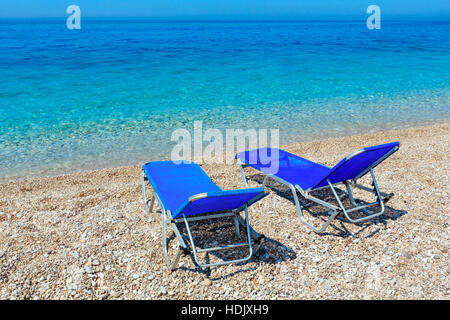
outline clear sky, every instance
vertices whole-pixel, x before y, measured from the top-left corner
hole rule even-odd
[[[144,17],[167,18],[208,19],[283,19],[322,20],[359,19],[366,17],[366,8],[373,4],[380,6],[383,19],[391,19],[450,20],[450,0],[301,0],[0,0],[0,18],[30,18],[53,17],[66,17],[66,8],[73,3],[81,7],[82,17]]]

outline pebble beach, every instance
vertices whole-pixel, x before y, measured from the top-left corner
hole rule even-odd
[[[355,224],[338,218],[323,234],[316,234],[300,223],[292,197],[285,188],[276,183],[269,183],[270,194],[249,208],[250,225],[267,237],[260,250],[248,263],[198,270],[189,256],[182,256],[178,269],[169,272],[162,257],[160,212],[147,213],[142,202],[139,166],[80,172],[59,176],[13,181],[0,184],[0,299],[450,299],[449,241],[450,151],[450,122],[442,122],[408,128],[291,144],[282,148],[303,157],[331,166],[348,154],[363,147],[394,141],[401,141],[400,150],[374,170],[381,191],[395,194],[388,203],[384,215],[367,222]],[[224,219],[213,224],[196,224],[193,231],[200,244],[223,241],[234,236],[233,223]],[[237,165],[221,165],[203,164],[203,169],[218,185],[227,190],[244,187]],[[305,202],[311,212],[307,219],[317,226],[326,220],[324,209]],[[261,174],[250,168],[245,168],[250,187],[260,186]],[[365,195],[357,193],[357,197],[365,200]],[[245,249],[235,255],[245,255]],[[360,182],[371,182],[367,177]],[[211,254],[209,259],[220,259]]]

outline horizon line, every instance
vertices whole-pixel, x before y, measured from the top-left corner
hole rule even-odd
[[[350,18],[310,18],[312,19],[304,18],[252,18],[212,17],[211,18],[205,17],[163,17],[141,16],[82,16],[82,19],[116,20],[119,19],[123,20],[128,19],[142,19],[162,21],[170,22],[174,21],[183,22],[356,22],[365,21],[367,17],[362,17],[359,19],[354,17]],[[426,22],[424,21],[433,22],[450,22],[448,19],[439,17],[440,18],[422,17],[424,18],[416,17],[399,17],[395,18],[386,18],[382,21],[389,22]],[[67,19],[68,16],[59,16],[55,17],[0,17],[0,20],[46,20]]]

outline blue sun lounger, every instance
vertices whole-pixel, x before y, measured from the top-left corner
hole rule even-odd
[[[265,174],[263,185],[264,187],[269,177],[290,188],[294,198],[300,221],[317,233],[322,233],[338,214],[343,215],[351,222],[359,222],[379,216],[384,213],[384,205],[394,194],[380,193],[373,171],[375,167],[399,149],[399,141],[385,144],[364,148],[349,155],[343,159],[332,168],[327,166],[310,161],[280,149],[264,148],[241,152],[236,155],[244,183],[247,187],[247,182],[243,168],[243,164],[254,168]],[[305,220],[303,214],[303,208],[300,203],[297,194],[297,190],[305,198],[331,209],[329,218],[320,228],[316,228]],[[357,204],[352,193],[352,186],[373,193],[378,198],[375,202]],[[329,203],[312,195],[311,192],[330,187],[337,203]],[[345,185],[352,208],[345,208],[334,187],[340,184]],[[362,185],[356,181],[368,173],[371,173],[373,189]],[[349,214],[357,211],[363,212],[365,216],[358,218],[352,218]],[[367,208],[377,205],[381,206],[379,212],[371,211]],[[269,163],[267,159],[275,162]]]
[[[162,238],[163,256],[169,269],[174,270],[182,253],[187,254],[192,250],[195,261],[200,267],[207,267],[240,262],[249,260],[258,249],[265,237],[250,228],[247,208],[254,203],[267,195],[264,188],[251,188],[239,190],[224,191],[212,181],[198,164],[185,162],[177,163],[170,161],[155,161],[143,165],[141,178],[143,199],[148,212],[152,212],[155,200],[156,199],[162,211]],[[207,248],[197,248],[188,222],[227,217],[234,219],[237,239],[240,239],[240,224],[246,228],[247,236],[247,242]],[[199,263],[198,252],[208,252],[229,249],[248,245],[249,253],[245,258],[232,260],[225,260],[214,263]],[[169,259],[166,232],[167,225],[170,225],[179,243],[179,247],[173,259]],[[150,183],[154,191],[153,197],[148,200],[146,196],[146,180]],[[187,236],[183,234],[178,226],[180,223],[185,225],[187,232]],[[241,211],[245,211],[245,221],[241,216]],[[186,243],[190,242],[190,249]]]

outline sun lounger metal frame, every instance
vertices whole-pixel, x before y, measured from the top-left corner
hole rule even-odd
[[[200,268],[204,268],[247,261],[258,251],[264,240],[265,236],[255,231],[249,224],[248,211],[248,206],[265,196],[267,193],[264,189],[264,195],[258,195],[239,208],[225,212],[214,213],[214,211],[198,215],[186,216],[183,212],[180,218],[173,218],[170,210],[166,209],[163,203],[157,193],[153,192],[151,198],[147,200],[146,189],[146,180],[151,184],[143,169],[141,174],[142,196],[147,212],[152,213],[156,200],[161,210],[162,234],[162,241],[163,257],[169,270],[173,271],[177,267],[179,260],[182,255],[189,255],[192,251],[195,262]],[[195,221],[208,220],[222,218],[231,217],[234,221],[236,237],[240,239],[240,224],[244,227],[246,231],[247,241],[243,243],[237,243],[213,247],[203,248],[197,248],[191,230],[189,223]],[[243,258],[212,263],[200,263],[198,253],[225,250],[244,246],[248,246],[249,251],[247,256]],[[173,258],[169,258],[168,245],[166,234],[169,225],[178,240],[179,246]],[[208,197],[207,193],[201,193],[189,197],[188,202],[185,207],[194,202]],[[177,223],[183,223],[187,231],[187,235],[184,234],[177,225]],[[243,210],[245,214],[245,219],[240,215]]]
[[[375,162],[365,170],[352,179],[331,183],[329,179],[326,179],[327,185],[318,188],[305,190],[297,184],[293,184],[282,179],[273,174],[269,174],[259,171],[265,175],[262,185],[264,188],[269,178],[274,180],[288,187],[292,193],[300,221],[310,229],[317,233],[322,233],[338,215],[344,216],[349,221],[355,223],[362,222],[379,216],[383,214],[385,210],[385,204],[394,194],[392,193],[388,194],[380,191],[373,170],[376,166],[398,150],[400,144]],[[300,202],[297,191],[306,199],[330,209],[331,213],[327,221],[323,223],[321,227],[317,228],[305,220],[303,212],[304,208]],[[352,191],[352,187],[371,193],[376,195],[376,201],[369,203],[362,202],[357,205]],[[338,205],[328,202],[311,195],[312,192],[327,188],[331,190]],[[347,195],[352,206],[351,208],[345,208],[341,200],[335,187],[339,185],[345,185],[347,192],[338,190]],[[370,172],[373,188],[371,188],[360,184],[356,181]],[[243,165],[248,165],[241,161],[240,157],[236,157],[245,186],[248,187],[248,183],[243,169]],[[366,152],[366,149],[361,149],[345,157],[345,162],[357,155]],[[357,211],[363,212],[366,216],[359,218],[352,218],[349,214]],[[380,210],[375,212],[367,209],[376,205],[380,205]]]

